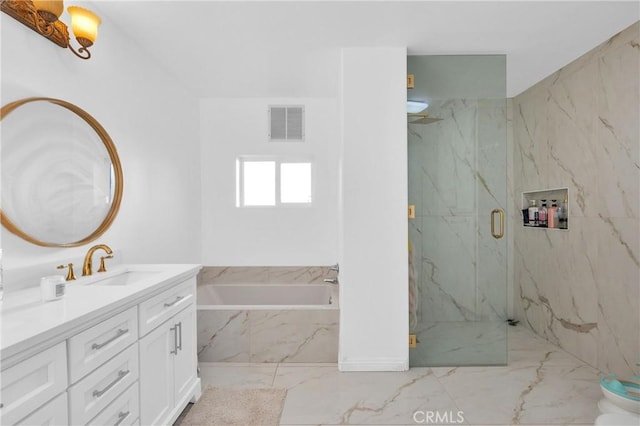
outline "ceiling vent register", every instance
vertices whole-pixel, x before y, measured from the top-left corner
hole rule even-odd
[[[304,125],[304,106],[297,105],[295,106],[269,106],[269,141],[291,141],[300,142],[304,141],[305,132]]]

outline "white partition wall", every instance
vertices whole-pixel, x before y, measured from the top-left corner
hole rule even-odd
[[[341,371],[399,371],[408,369],[408,331],[407,150],[406,93],[406,48],[344,48],[342,54],[341,132],[342,133],[339,255],[340,259],[340,301],[341,305],[339,367]]]

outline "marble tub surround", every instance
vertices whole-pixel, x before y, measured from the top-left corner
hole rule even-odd
[[[205,266],[199,276],[198,285],[213,284],[256,283],[286,284],[323,283],[323,279],[337,277],[336,272],[330,271],[328,266]]]
[[[540,335],[602,371],[626,375],[640,373],[640,270],[640,23],[636,23],[546,79],[514,98],[514,193],[543,188],[569,187],[570,230],[561,233],[515,226],[513,251],[515,276],[514,303],[515,315]]]
[[[198,334],[198,358],[200,362],[251,362],[256,363],[337,362],[339,323],[339,310],[197,310]]]
[[[509,327],[509,365],[502,367],[413,368],[405,372],[356,372],[340,373],[335,364],[278,364],[200,363],[201,378],[204,383],[222,387],[287,388],[287,396],[281,419],[281,425],[338,424],[360,424],[410,425],[419,424],[412,419],[415,411],[463,412],[465,425],[549,425],[592,424],[598,415],[597,402],[601,397],[598,381],[599,372],[565,351],[551,344],[524,327]]]
[[[202,306],[197,313],[198,335],[198,359],[202,362],[249,362],[260,363],[289,362],[293,363],[306,362],[337,362],[339,326],[339,310],[337,288],[331,284],[333,305],[294,305],[270,306],[266,305],[254,306]],[[323,282],[324,278],[336,277],[336,271],[329,271],[328,267],[308,266],[310,267],[205,267],[200,275],[198,285],[222,285],[247,284],[282,285],[327,284]]]

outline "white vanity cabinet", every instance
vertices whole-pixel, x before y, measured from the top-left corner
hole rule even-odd
[[[141,425],[160,425],[170,423],[192,397],[194,384],[200,384],[197,378],[196,327],[195,292],[195,278],[178,288],[157,298],[162,301],[161,306],[168,310],[184,300],[183,309],[159,324],[140,339],[140,415]],[[150,323],[147,318],[143,318],[141,313],[141,324]],[[151,309],[153,317],[158,318],[157,309]],[[152,301],[151,305],[157,306],[156,301]]]
[[[170,271],[158,281],[132,288],[123,296],[114,296],[103,288],[95,288],[96,297],[89,299],[92,287],[77,288],[77,299],[72,286],[63,300],[46,304],[31,302],[39,296],[38,289],[25,291],[13,306],[3,300],[1,323],[5,339],[1,340],[3,369],[0,374],[0,426],[41,424],[60,425],[159,425],[172,424],[190,400],[195,402],[201,395],[200,380],[197,375],[196,330],[196,275],[201,265],[176,265],[167,267]],[[31,335],[21,339],[17,331],[30,320],[39,321]],[[12,316],[18,303],[34,308]],[[47,328],[47,323],[57,324]]]

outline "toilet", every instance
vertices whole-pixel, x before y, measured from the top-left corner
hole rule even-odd
[[[610,374],[600,379],[600,384],[604,397],[598,403],[598,408],[602,414],[595,420],[595,425],[604,426],[622,426],[631,425],[636,426],[640,425],[640,377],[634,376],[627,378],[618,378],[615,374]]]

